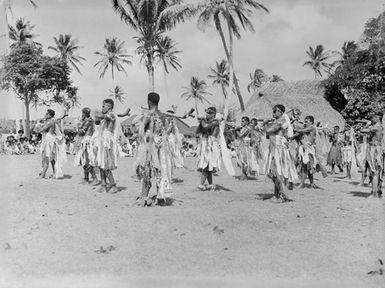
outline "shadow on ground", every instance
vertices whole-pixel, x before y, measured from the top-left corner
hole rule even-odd
[[[360,197],[367,198],[371,196],[371,193],[367,193],[360,191],[352,191],[348,193],[351,194],[355,197]]]

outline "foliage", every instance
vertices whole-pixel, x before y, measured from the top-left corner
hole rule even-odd
[[[118,101],[123,104],[125,98],[124,95],[126,94],[123,89],[119,86],[114,86],[116,87],[112,90],[109,90],[110,93],[109,97],[113,98],[116,101]]]
[[[383,104],[385,92],[385,52],[383,48],[384,40],[384,26],[380,25],[385,15],[383,12],[378,18],[370,19],[365,26],[361,42],[357,44],[351,41],[345,42],[342,48],[340,64],[324,83],[326,87],[326,98],[336,110],[341,112],[348,124],[354,125],[356,120],[363,119],[372,119],[373,115],[383,108]]]
[[[325,51],[323,45],[317,45],[315,49],[314,48],[310,46],[308,51],[305,53],[309,56],[310,60],[306,61],[303,65],[304,66],[308,66],[313,70],[315,74],[316,79],[318,75],[322,77],[322,73],[323,71],[329,73],[331,68],[330,64],[326,62],[330,57],[329,53]]]
[[[108,68],[111,68],[112,78],[114,80],[114,68],[120,72],[124,72],[127,76],[127,73],[123,65],[130,65],[133,63],[128,59],[133,57],[127,54],[127,50],[124,47],[124,41],[121,41],[115,37],[105,39],[104,49],[106,50],[106,53],[99,52],[95,52],[95,54],[100,56],[103,58],[97,62],[93,67],[99,66],[99,73],[101,70],[100,78],[103,78]]]
[[[31,104],[48,103],[38,95],[42,93],[51,93],[58,95],[57,91],[65,91],[72,99],[76,94],[77,88],[72,87],[72,82],[69,78],[70,70],[65,60],[57,57],[51,57],[43,55],[43,51],[40,45],[31,44],[31,45],[25,43],[16,46],[10,51],[9,55],[2,57],[3,66],[1,70],[1,87],[6,90],[14,90],[18,98],[22,100],[26,108],[27,134],[29,136],[29,108]],[[59,99],[54,97],[48,100],[54,102]]]
[[[50,49],[56,52],[64,59],[71,64],[71,65],[77,72],[81,74],[80,70],[77,65],[78,64],[82,64],[81,61],[85,61],[86,59],[78,54],[76,52],[82,47],[78,45],[78,39],[72,39],[71,40],[72,36],[68,34],[62,35],[64,34],[60,34],[57,39],[56,37],[53,38],[56,46],[49,46],[48,49]]]
[[[21,18],[16,21],[15,26],[15,27],[9,25],[9,38],[12,42],[11,46],[9,47],[13,48],[18,45],[25,44],[29,44],[33,43],[37,44],[39,43],[33,42],[33,39],[37,36],[31,32],[33,31],[33,30],[35,26],[30,23],[30,21],[27,21],[23,18]]]

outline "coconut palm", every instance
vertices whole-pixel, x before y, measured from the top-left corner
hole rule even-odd
[[[159,37],[161,33],[174,27],[177,21],[171,21],[171,18],[163,16],[163,12],[170,4],[180,3],[180,0],[112,0],[112,5],[114,10],[120,17],[122,21],[123,21],[138,33],[138,44],[142,47],[136,52],[140,52],[145,61],[144,61],[149,77],[149,90],[154,92],[154,68],[156,55],[157,37]],[[183,20],[184,15],[188,15],[190,13],[187,12],[183,13],[179,13],[177,20],[179,21]],[[169,14],[172,15],[171,11]]]
[[[127,76],[127,73],[123,65],[130,65],[133,63],[128,59],[133,57],[127,54],[127,50],[124,47],[124,41],[121,41],[114,37],[105,39],[104,49],[106,50],[106,53],[99,52],[95,52],[95,54],[100,56],[103,58],[97,62],[93,67],[99,66],[100,78],[103,78],[108,68],[112,68],[111,69],[112,80],[114,80],[114,71],[115,69],[120,72],[124,72]]]
[[[220,63],[216,62],[216,67],[214,68],[210,68],[210,70],[212,74],[208,75],[209,78],[213,79],[212,85],[220,85],[222,90],[223,95],[225,99],[227,98],[227,94],[226,89],[229,85],[229,69],[227,61],[223,59]]]
[[[57,39],[56,37],[53,38],[56,46],[49,46],[48,49],[50,49],[56,52],[72,66],[77,72],[81,74],[81,73],[77,65],[78,64],[82,65],[81,61],[85,61],[86,59],[78,54],[77,53],[78,50],[83,47],[79,46],[78,45],[78,39],[71,39],[72,35],[68,34],[62,35],[64,34],[60,34]]]
[[[156,56],[158,59],[158,64],[161,64],[163,68],[166,93],[168,99],[167,75],[169,72],[169,67],[171,67],[177,71],[182,67],[180,63],[180,58],[176,55],[182,52],[176,49],[176,44],[170,37],[166,36],[161,36],[158,38],[157,45]]]
[[[233,54],[233,37],[242,38],[240,33],[241,27],[245,30],[255,31],[249,18],[252,14],[253,10],[263,10],[268,12],[268,9],[263,5],[254,0],[201,0],[196,3],[190,4],[185,4],[180,1],[168,8],[166,10],[163,14],[172,22],[183,21],[185,17],[183,15],[193,16],[199,13],[198,20],[198,27],[203,28],[207,27],[209,23],[214,22],[216,29],[220,35],[227,59],[230,67],[229,92],[230,97],[227,98],[227,102],[225,106],[225,115],[228,111],[231,97],[231,92],[233,88],[234,79],[236,79],[234,71]],[[228,32],[228,39],[229,43],[227,44],[222,26],[222,22],[226,23],[225,27]],[[244,105],[242,97],[240,93],[237,93],[240,104],[241,110],[244,111]],[[237,91],[238,89],[237,80],[235,80]]]
[[[322,71],[326,72],[330,71],[331,66],[330,64],[326,62],[330,57],[328,52],[324,50],[324,49],[323,45],[317,45],[315,49],[314,48],[310,46],[308,51],[305,53],[309,56],[310,60],[306,61],[303,65],[304,66],[308,66],[313,70],[315,74],[316,79],[318,75],[322,77]]]
[[[119,102],[118,101],[122,104],[123,104],[125,98],[124,95],[126,94],[121,87],[117,85],[113,90],[109,90],[110,94],[109,97],[114,98],[115,102]]]
[[[9,38],[13,43],[9,47],[13,48],[18,45],[25,43],[29,44],[33,43],[33,39],[37,36],[31,32],[33,30],[35,26],[30,23],[30,21],[25,21],[25,19],[21,18],[16,21],[15,27],[9,26]]]
[[[254,91],[260,87],[267,79],[267,76],[262,69],[257,68],[254,72],[249,74],[251,82],[248,84],[247,88],[248,92]]]
[[[212,94],[207,91],[207,83],[203,80],[199,80],[199,78],[197,77],[192,77],[190,83],[190,87],[182,87],[186,90],[181,96],[181,97],[186,99],[186,101],[193,99],[195,103],[195,109],[197,117],[199,117],[198,108],[198,102],[211,104],[210,103],[205,97]]]
[[[345,63],[346,60],[351,57],[352,54],[357,50],[358,46],[358,44],[354,41],[345,41],[342,47],[341,48],[341,52],[339,51],[334,51],[333,54],[337,56],[338,59],[333,62],[332,64],[333,68],[337,68]]]

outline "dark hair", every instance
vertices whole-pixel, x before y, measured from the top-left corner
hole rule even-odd
[[[285,110],[285,106],[281,104],[278,104],[274,106],[273,109],[273,110],[278,109],[283,113],[284,113],[286,109]]]
[[[19,129],[17,133],[19,134],[21,132],[23,135],[24,131],[20,129],[20,131]]]
[[[307,119],[310,120],[314,125],[314,117],[310,115],[306,116],[305,119],[306,121]]]
[[[338,129],[336,128],[340,129],[341,128],[337,125],[333,127],[335,128],[333,129]]]
[[[256,118],[253,118],[249,121],[253,122],[251,121],[257,121],[257,119]]]
[[[153,103],[157,105],[160,101],[160,97],[159,94],[158,94],[154,92],[150,92],[148,95],[148,100]]]
[[[114,101],[112,99],[106,98],[108,99],[104,99],[103,102],[104,103],[110,104],[113,109],[114,105]]]
[[[87,107],[86,107],[82,109],[82,112],[89,117],[91,113],[91,109]]]
[[[52,117],[56,116],[55,115],[55,111],[51,109],[47,109],[47,113]]]
[[[246,120],[248,124],[249,122],[250,124],[250,120],[249,117],[245,116],[244,117],[243,115],[242,120]]]

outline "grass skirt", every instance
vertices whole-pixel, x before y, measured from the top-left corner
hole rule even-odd
[[[277,136],[270,138],[270,142],[268,152],[266,156],[265,170],[265,174],[270,178],[275,177],[282,177],[290,182],[294,182],[298,177],[295,165],[291,155],[288,148],[288,143],[285,137],[279,136]]]

